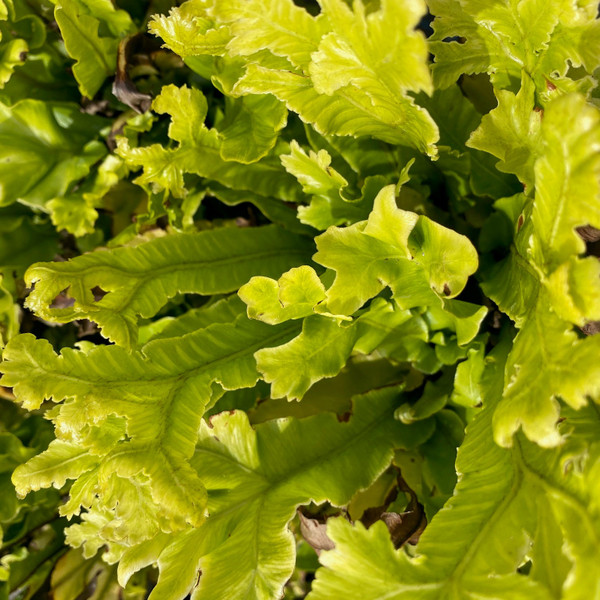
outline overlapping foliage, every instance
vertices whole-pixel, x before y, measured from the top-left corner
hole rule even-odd
[[[569,600],[600,597],[599,429],[600,373],[600,122],[597,75],[600,64],[598,2],[565,0],[298,0],[0,0],[0,154],[2,395],[0,433],[0,598],[201,600],[382,598],[409,599],[555,598]]]

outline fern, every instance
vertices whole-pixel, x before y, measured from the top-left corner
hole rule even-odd
[[[483,382],[487,406],[469,426],[457,459],[457,469],[461,477],[454,496],[435,518],[420,541],[416,559],[395,552],[383,523],[367,531],[359,524],[355,527],[337,518],[327,527],[337,547],[321,556],[325,569],[319,571],[310,598],[326,600],[347,592],[351,597],[357,584],[366,585],[365,598],[418,598],[546,598],[579,597],[577,589],[597,594],[598,580],[575,568],[567,583],[563,581],[573,562],[594,564],[598,556],[596,507],[585,491],[588,487],[572,461],[577,461],[581,451],[590,452],[590,464],[596,464],[598,418],[592,406],[581,413],[565,411],[574,420],[561,431],[569,434],[569,442],[557,449],[542,449],[518,435],[511,450],[496,446],[491,436],[494,410],[501,396],[504,365],[509,344],[503,342],[489,357],[490,367]],[[515,572],[529,555],[533,564],[530,578]],[[367,581],[361,573],[365,562],[369,565]]]
[[[191,0],[176,2],[0,0],[0,341],[3,345],[0,386],[0,596],[150,600],[403,599],[584,599],[600,597],[598,402],[600,398],[600,263],[600,121],[597,104],[600,33],[596,1],[366,0]]]
[[[424,8],[413,3],[384,2],[381,10],[366,16],[361,4],[353,12],[340,0],[323,3],[323,14],[315,19],[295,8],[290,0],[267,2],[266,15],[263,3],[255,2],[243,7],[229,2],[208,7],[197,4],[171,12],[169,18],[157,18],[151,28],[169,44],[175,38],[173,49],[177,48],[177,31],[183,29],[196,40],[209,35],[219,35],[230,38],[224,46],[201,45],[184,49],[185,56],[214,54],[248,61],[247,68],[231,90],[234,95],[259,94],[272,94],[321,132],[339,135],[371,135],[389,142],[413,145],[432,153],[436,135],[436,127],[427,114],[407,96],[406,91],[432,90],[426,63],[426,48],[420,35],[411,32]],[[405,80],[399,67],[383,69],[383,65],[393,64],[389,58],[402,52],[410,59],[410,80]],[[390,40],[383,25],[386,19],[400,19],[394,40]],[[267,49],[264,59],[250,62],[246,55],[260,54]],[[333,67],[340,78],[334,83],[330,76]],[[370,38],[370,48],[363,48],[365,40]],[[388,55],[383,54],[385,47],[390,49]]]
[[[231,229],[223,229],[192,234],[183,234],[161,237],[139,245],[100,252],[79,257],[67,263],[40,264],[31,266],[27,275],[27,283],[36,285],[26,304],[42,316],[60,322],[67,322],[88,317],[101,327],[106,337],[128,348],[134,347],[137,341],[137,316],[152,317],[170,298],[178,293],[220,294],[234,291],[253,274],[262,271],[267,274],[280,272],[287,266],[299,263],[307,256],[308,247],[302,240],[273,226],[239,232]],[[64,288],[75,302],[68,308],[54,308],[52,302]],[[98,300],[92,292],[97,288],[106,294]]]
[[[62,512],[70,515],[78,513],[81,506],[89,508],[97,495],[102,507],[104,495],[117,520],[123,519],[123,511],[140,512],[140,507],[114,506],[115,485],[132,486],[148,500],[145,528],[121,526],[123,540],[149,537],[162,529],[178,529],[186,522],[198,525],[204,518],[205,494],[201,481],[189,464],[203,411],[222,389],[236,389],[253,386],[259,378],[253,353],[271,340],[275,344],[289,337],[290,326],[267,332],[263,324],[248,321],[241,315],[234,321],[212,324],[182,337],[158,339],[145,345],[142,351],[131,354],[117,346],[101,346],[86,352],[67,349],[58,357],[45,341],[22,335],[9,344],[4,354],[4,383],[13,386],[17,395],[29,409],[38,407],[46,397],[56,401],[71,399],[52,413],[58,437],[47,450],[15,472],[14,483],[20,494],[52,485],[61,488],[67,479],[78,479],[70,502]]]
[[[193,593],[210,598],[219,598],[226,594],[237,598],[276,598],[294,568],[294,544],[286,526],[297,506],[311,499],[317,503],[327,499],[338,505],[346,504],[357,488],[368,486],[389,462],[392,447],[413,447],[432,433],[432,422],[408,428],[389,417],[395,403],[395,392],[391,391],[376,393],[356,400],[355,415],[348,424],[338,422],[334,415],[321,415],[300,421],[286,420],[263,424],[252,430],[244,413],[223,414],[211,420],[211,427],[202,427],[193,462],[209,491],[209,509],[211,516],[205,527],[173,536],[165,535],[125,552],[120,567],[121,581],[126,582],[131,573],[150,562],[158,561],[164,574],[153,593],[155,597],[182,598],[195,583],[199,568],[206,575]],[[361,466],[342,478],[335,476],[349,464]],[[220,573],[230,569],[234,558],[236,566],[231,577],[223,578]],[[308,437],[318,440],[307,453],[305,443]],[[188,566],[183,573],[178,568],[184,556]]]

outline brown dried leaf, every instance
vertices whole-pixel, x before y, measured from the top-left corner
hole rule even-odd
[[[600,333],[600,321],[592,321],[587,323],[581,328],[584,333],[589,336],[594,335]]]
[[[112,90],[113,94],[123,103],[130,107],[138,113],[144,113],[150,109],[152,102],[152,97],[148,94],[141,93],[137,88],[129,76],[128,69],[131,54],[134,48],[138,46],[141,34],[134,34],[124,38],[119,42],[117,61],[117,70]]]
[[[325,523],[320,522],[316,519],[306,517],[302,512],[298,511],[300,522],[300,527],[301,533],[306,542],[311,545],[318,555],[319,555],[322,550],[332,550],[335,546],[334,542],[327,536],[326,530],[327,528]]]
[[[589,225],[586,226],[578,227],[577,232],[582,239],[587,242],[595,242],[600,241],[600,230],[593,227]]]
[[[390,491],[383,505],[367,509],[361,518],[361,522],[368,528],[378,520],[385,521],[394,545],[397,549],[406,543],[416,544],[427,523],[423,507],[418,501],[417,496],[398,473],[397,479],[398,483],[397,487]],[[411,497],[405,512],[399,513],[386,511],[386,509],[396,498],[399,490],[408,494]]]

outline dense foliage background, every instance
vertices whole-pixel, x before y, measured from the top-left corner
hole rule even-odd
[[[600,314],[600,91],[600,30],[597,0],[187,0],[0,0],[0,341],[3,351],[0,409],[0,599],[259,600],[308,597],[312,600],[600,599]]]

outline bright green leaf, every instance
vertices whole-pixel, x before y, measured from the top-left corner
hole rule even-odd
[[[50,412],[59,441],[47,451],[19,468],[14,477],[20,494],[53,484],[61,487],[66,478],[78,478],[71,491],[71,500],[63,509],[65,514],[78,514],[81,504],[85,509],[94,505],[107,512],[122,541],[145,539],[159,532],[180,529],[187,523],[198,524],[204,519],[205,491],[190,463],[203,411],[211,400],[213,385],[225,389],[252,387],[259,377],[253,354],[257,349],[286,342],[297,330],[294,326],[271,327],[240,315],[235,321],[213,324],[182,337],[161,339],[146,344],[141,352],[130,353],[117,346],[98,346],[86,353],[65,348],[59,357],[46,341],[23,335],[13,338],[4,352],[2,385],[13,386],[16,398],[28,408],[39,407],[46,397],[62,403]],[[145,500],[143,509],[135,503],[119,506],[119,500],[129,496]],[[127,522],[135,512],[146,524],[142,527]]]
[[[294,202],[298,197],[299,187],[293,178],[285,173],[279,161],[269,157],[248,165],[243,165],[234,160],[223,160],[222,151],[230,143],[227,153],[242,140],[231,130],[231,140],[222,139],[217,129],[207,129],[204,123],[207,111],[206,97],[198,90],[170,85],[164,87],[152,106],[156,112],[170,114],[172,119],[169,131],[170,138],[180,143],[177,148],[165,148],[159,144],[135,148],[123,137],[118,140],[118,153],[130,167],[143,166],[145,172],[134,181],[156,193],[167,190],[177,197],[184,197],[186,193],[183,180],[184,173],[193,173],[220,183],[235,190],[246,190],[266,196]],[[282,124],[282,115],[276,106],[274,123]],[[255,152],[254,156],[246,155],[254,160],[259,155]],[[239,159],[246,159],[240,154]]]
[[[55,0],[56,6],[54,16],[63,36],[65,47],[70,57],[76,60],[73,71],[82,95],[91,99],[101,87],[105,79],[115,73],[119,35],[123,36],[130,31],[132,24],[125,11],[117,11],[111,3],[101,0]],[[106,22],[113,26],[111,38],[99,34],[100,25]]]
[[[465,440],[459,451],[457,465],[460,475],[455,494],[428,526],[417,545],[414,559],[401,550],[394,550],[386,527],[378,523],[366,530],[359,524],[352,525],[343,519],[330,519],[327,532],[335,543],[335,549],[321,554],[320,559],[324,567],[318,571],[309,596],[310,600],[333,600],[341,597],[348,598],[444,600],[515,598],[554,598],[549,589],[563,588],[565,598],[580,598],[576,590],[597,593],[600,583],[597,574],[584,573],[574,566],[555,565],[551,578],[544,572],[545,552],[557,557],[562,550],[573,560],[594,560],[600,551],[598,540],[597,502],[588,495],[586,488],[597,467],[598,443],[592,441],[598,429],[598,418],[592,409],[580,417],[571,411],[565,427],[575,438],[565,447],[546,451],[520,437],[511,450],[501,448],[492,440],[492,416],[502,390],[504,360],[508,348],[505,340],[491,356],[485,377],[485,407],[468,428]],[[580,470],[564,469],[574,455],[589,451],[594,457]],[[527,577],[517,571],[527,555],[533,559],[535,577]],[[551,507],[553,519],[547,523],[541,505]],[[550,532],[556,525],[554,517],[560,525],[560,534]],[[537,547],[543,543],[552,544],[548,547]]]
[[[232,38],[227,47],[227,52],[234,56],[249,56],[265,49],[270,50],[274,55],[287,58],[293,65],[302,68],[307,66],[311,58],[311,54],[317,50],[321,37],[327,32],[328,20],[323,14],[315,18],[302,8],[294,4],[292,0],[252,0],[242,3],[232,0],[219,1],[217,12],[219,18],[230,24]]]
[[[286,396],[288,400],[301,399],[308,390],[316,381],[337,375],[348,360],[356,339],[356,332],[353,326],[338,325],[335,320],[319,316],[312,316],[304,320],[301,334],[283,346],[261,349],[255,354],[258,368],[266,382],[271,383],[271,396],[276,399]]]
[[[92,165],[104,156],[106,148],[98,142],[94,141],[104,123],[99,118],[81,113],[78,107],[70,104],[46,103],[35,100],[24,100],[11,107],[0,104],[0,205],[5,206],[18,200],[34,206],[42,206],[48,201],[64,195],[70,185],[87,175]]]
[[[160,536],[126,552],[119,566],[120,582],[125,583],[132,573],[146,565],[157,561],[161,572],[158,584],[150,596],[164,600],[182,600],[196,584],[192,597],[219,600],[224,598],[265,600],[280,597],[283,586],[293,571],[295,545],[287,526],[297,506],[311,500],[317,503],[327,500],[338,506],[347,503],[357,490],[368,487],[390,463],[393,447],[411,448],[431,435],[431,424],[426,422],[406,427],[391,417],[396,395],[395,390],[384,390],[356,399],[352,417],[348,423],[339,423],[334,415],[324,414],[300,420],[285,419],[262,424],[253,430],[242,412],[224,413],[212,419],[211,428],[203,424],[193,464],[208,488],[210,516],[201,528],[173,536]]]
[[[496,165],[501,172],[516,174],[527,189],[532,189],[534,182],[534,164],[539,151],[540,131],[542,120],[542,112],[534,110],[534,91],[533,84],[529,78],[523,77],[520,91],[515,95],[508,91],[497,90],[498,106],[482,118],[480,126],[471,135],[468,142],[469,147],[488,152],[501,160]]]
[[[597,398],[600,391],[600,364],[597,359],[600,348],[600,339],[596,336],[580,339],[569,324],[562,321],[550,311],[543,296],[515,338],[513,348],[508,358],[506,383],[503,398],[496,411],[494,418],[495,439],[501,445],[510,446],[513,433],[521,426],[526,436],[544,446],[552,446],[561,443],[562,439],[555,425],[559,417],[558,396],[574,409],[585,406],[588,397]]]
[[[210,54],[219,56],[224,54],[227,43],[232,39],[228,27],[215,27],[214,20],[210,19],[206,13],[207,3],[203,0],[189,0],[181,6],[172,6],[168,16],[158,14],[153,16],[149,25],[150,32],[161,37],[165,41],[167,46],[182,57]]]
[[[310,246],[301,238],[273,226],[262,228],[235,229],[227,228],[188,234],[173,234],[151,240],[136,246],[95,252],[64,262],[34,264],[27,272],[27,282],[36,286],[26,301],[29,307],[45,318],[58,322],[68,322],[85,317],[98,323],[106,337],[128,348],[134,347],[137,340],[137,317],[151,317],[173,296],[179,293],[215,294],[235,291],[254,274],[277,275],[291,266],[303,262]],[[72,307],[54,308],[52,304],[56,296],[65,289],[74,301]],[[107,294],[99,299],[93,293],[98,288]]]
[[[553,86],[569,91],[591,89],[585,78],[569,78],[568,63],[584,67],[591,75],[598,65],[598,50],[600,46],[600,28],[596,19],[596,9],[560,0],[549,4],[541,0],[523,0],[517,3],[500,0],[462,0],[449,3],[442,0],[428,0],[429,7],[436,17],[431,48],[436,57],[434,68],[434,80],[438,86],[444,88],[455,83],[462,74],[488,73],[495,87],[506,88],[512,79],[520,79],[523,70],[535,80],[537,90],[546,94],[547,78],[551,78]]]
[[[238,293],[240,297],[248,306],[248,316],[253,319],[257,319],[270,324],[276,324],[291,319],[302,318],[313,314],[315,307],[326,298],[325,288],[315,271],[310,267],[305,265],[290,270],[282,275],[278,281],[265,277],[253,277],[248,283],[241,287]]]
[[[440,304],[443,298],[456,296],[463,288],[469,275],[477,269],[477,254],[468,239],[421,216],[400,209],[395,205],[394,186],[388,186],[381,191],[375,200],[374,208],[366,222],[360,222],[344,229],[332,228],[317,238],[318,253],[314,257],[315,261],[336,271],[336,278],[328,293],[327,307],[335,314],[352,314],[368,300],[378,294],[387,285],[391,286],[395,299],[401,308]]]
[[[534,229],[534,234],[530,242],[534,260],[541,269],[548,273],[570,256],[584,252],[585,244],[575,231],[576,226],[591,225],[600,229],[600,112],[578,95],[569,95],[560,98],[549,105],[544,114],[542,129],[542,154],[535,165],[536,192],[531,216]]]

